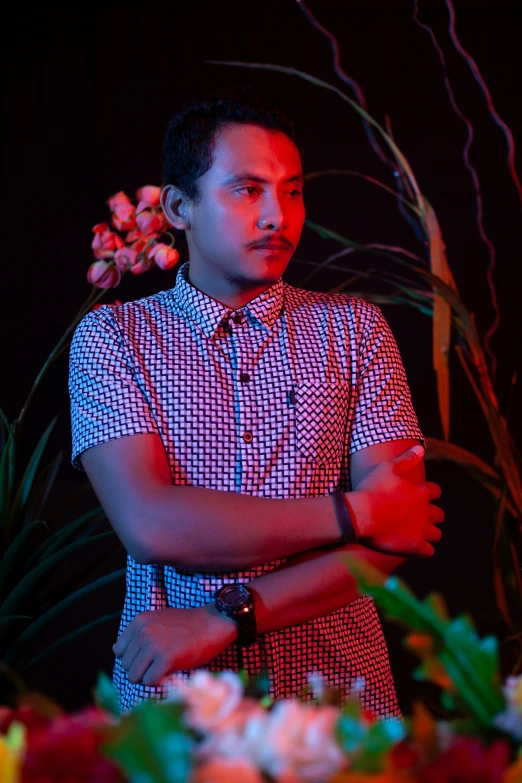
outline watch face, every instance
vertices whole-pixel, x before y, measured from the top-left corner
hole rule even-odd
[[[235,584],[226,587],[220,594],[220,601],[226,606],[232,608],[238,608],[244,604],[249,598],[249,593],[241,584]]]

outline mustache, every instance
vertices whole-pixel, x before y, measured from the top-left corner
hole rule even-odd
[[[271,245],[280,245],[288,248],[293,247],[289,240],[284,237],[274,237],[269,238],[264,238],[264,239],[254,243],[253,242],[251,246],[255,248],[264,248]]]

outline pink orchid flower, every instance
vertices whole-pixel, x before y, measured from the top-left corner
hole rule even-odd
[[[148,185],[138,189],[136,192],[136,197],[139,202],[143,201],[148,203],[151,206],[155,206],[159,205],[161,192],[161,187]]]
[[[150,270],[154,264],[154,263],[148,256],[144,256],[142,259],[132,266],[131,265],[130,270],[131,274],[138,275],[146,272]]]
[[[118,285],[121,279],[121,274],[118,268],[114,265],[104,260],[97,260],[89,268],[87,274],[87,281],[98,288],[106,289],[114,287]]]
[[[153,234],[157,234],[163,230],[165,226],[165,222],[163,214],[154,210],[150,210],[146,208],[140,210],[140,204],[136,211],[136,223],[138,228],[144,236],[149,236]],[[143,205],[145,202],[141,202]]]
[[[114,254],[115,264],[117,268],[120,272],[124,272],[128,268],[133,266],[136,262],[137,256],[140,251],[137,246],[125,246],[116,250]]]
[[[94,226],[92,230],[95,235],[92,241],[91,246],[94,252],[95,258],[100,259],[111,257],[116,249],[125,246],[119,235],[111,231],[107,223],[99,223]]]
[[[124,204],[131,204],[130,198],[123,191],[119,191],[108,199],[106,203],[108,204],[109,208],[112,212],[116,211],[117,207]]]
[[[175,266],[179,259],[179,254],[178,250],[163,243],[157,243],[149,253],[149,257],[153,259],[157,266],[163,270],[167,270]]]
[[[140,230],[136,227],[128,231],[128,232],[126,236],[126,243],[129,244],[134,242],[139,239],[141,239],[143,235],[142,234]]]
[[[130,203],[122,203],[117,205],[113,213],[111,222],[112,222],[113,227],[120,231],[128,231],[136,227],[135,214],[135,207]]]

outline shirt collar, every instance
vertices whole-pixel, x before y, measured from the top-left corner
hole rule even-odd
[[[179,269],[173,292],[174,298],[183,312],[195,322],[208,338],[212,339],[221,322],[228,319],[232,313],[237,312],[204,293],[191,284],[188,276],[189,268],[189,262],[185,262]],[[281,277],[276,282],[240,309],[247,314],[252,320],[257,322],[267,331],[271,330],[283,307],[283,292],[284,284]]]

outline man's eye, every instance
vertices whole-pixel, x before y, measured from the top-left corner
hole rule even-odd
[[[256,188],[253,186],[246,186],[246,187],[239,189],[238,193],[246,190],[252,190],[257,192],[257,188]]]

